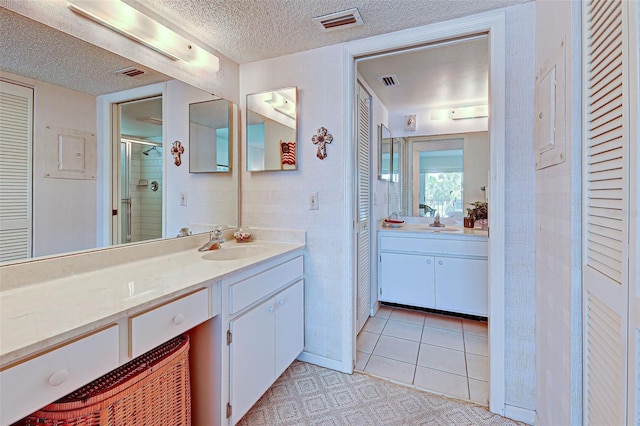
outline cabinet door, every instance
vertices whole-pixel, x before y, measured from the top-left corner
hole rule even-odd
[[[275,297],[276,303],[276,312],[275,375],[277,379],[302,351],[304,347],[304,307],[303,282],[302,280],[280,293]]]
[[[232,342],[230,346],[230,365],[231,375],[230,386],[232,410],[232,424],[236,423],[262,395],[271,385],[275,379],[274,365],[275,343],[275,299],[270,299],[236,319],[230,321],[230,329],[232,333]]]
[[[488,296],[488,267],[487,260],[436,257],[436,308],[447,311],[464,313],[482,316],[487,316]]]
[[[383,301],[421,307],[435,307],[434,272],[434,258],[429,256],[389,253],[381,253],[381,280],[380,285],[381,293],[379,299]]]

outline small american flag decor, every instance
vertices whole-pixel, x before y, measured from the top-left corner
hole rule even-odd
[[[281,161],[282,165],[296,165],[296,142],[285,142],[281,141]]]

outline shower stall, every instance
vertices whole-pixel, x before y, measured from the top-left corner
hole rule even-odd
[[[163,149],[161,143],[122,137],[121,141],[120,164],[120,210],[122,214],[120,218],[120,243],[138,242],[162,237],[162,223]]]

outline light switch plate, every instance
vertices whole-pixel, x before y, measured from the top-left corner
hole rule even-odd
[[[318,210],[319,208],[318,192],[311,192],[309,196],[309,204],[308,209],[311,210]]]

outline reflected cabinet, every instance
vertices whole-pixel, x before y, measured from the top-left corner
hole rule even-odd
[[[246,130],[246,166],[248,171],[297,170],[297,87],[290,87],[265,92],[247,95]]]

